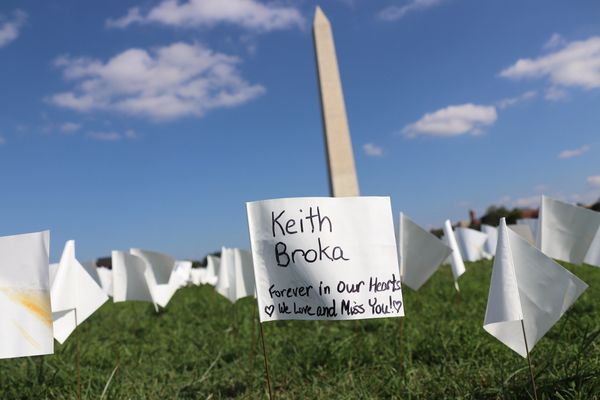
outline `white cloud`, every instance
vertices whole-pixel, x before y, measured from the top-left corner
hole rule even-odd
[[[561,151],[558,155],[559,160],[560,159],[567,159],[580,156],[589,151],[590,147],[589,145],[585,145],[581,147],[576,149],[569,149]]]
[[[407,137],[414,137],[419,135],[440,136],[451,137],[466,134],[470,134],[474,135],[482,133],[482,129],[493,124],[497,118],[497,113],[494,106],[485,106],[468,103],[468,104],[449,106],[436,111],[432,113],[427,113],[417,121],[404,127],[402,131]]]
[[[363,149],[366,155],[369,156],[375,157],[379,157],[383,156],[383,149],[379,146],[376,145],[372,143],[367,143],[363,145]]]
[[[513,79],[526,78],[548,78],[552,86],[573,87],[588,89],[600,88],[600,37],[596,36],[585,40],[568,43],[565,47],[535,59],[519,59],[516,63],[500,72],[500,76]]]
[[[27,18],[27,14],[20,10],[15,10],[13,14],[12,18],[6,19],[0,15],[0,48],[7,45],[18,38],[21,28],[25,22]]]
[[[106,26],[110,28],[124,28],[134,23],[143,24],[148,24],[152,23],[176,27],[188,27],[192,28],[217,25],[221,23],[235,25],[248,29],[260,31],[270,31],[278,29],[285,29],[305,26],[305,21],[298,9],[293,7],[278,5],[274,3],[264,4],[254,0],[191,0],[180,2],[176,0],[164,0],[144,14],[138,7],[130,8],[126,15],[120,18],[106,20]]]
[[[543,48],[547,50],[549,50],[559,48],[564,46],[567,42],[563,36],[557,33],[554,33],[544,45]]]
[[[514,206],[521,208],[534,208],[539,207],[541,199],[541,195],[536,195],[532,196],[519,198],[513,201]]]
[[[380,11],[378,15],[381,20],[388,21],[395,21],[401,19],[409,13],[415,11],[420,11],[437,6],[443,3],[445,0],[410,0],[408,3],[401,6],[391,6],[387,7]]]
[[[166,120],[189,116],[201,116],[213,109],[237,106],[264,94],[265,90],[261,85],[250,84],[243,79],[236,67],[239,62],[239,58],[215,52],[199,44],[187,44],[182,42],[155,49],[150,52],[143,49],[133,48],[116,55],[106,62],[89,58],[75,58],[64,56],[57,59],[54,64],[63,71],[64,78],[75,83],[73,90],[52,95],[48,101],[56,105],[82,112],[97,110],[113,111],[131,115],[145,116],[157,120]]]
[[[0,136],[0,145],[2,145],[6,144],[6,139],[4,137]]]
[[[501,100],[497,103],[498,108],[505,109],[523,102],[534,98],[537,96],[537,92],[534,90],[528,91],[518,96],[510,98],[505,98]]]
[[[138,139],[139,137],[135,130],[131,129],[127,129],[123,134],[124,137],[128,139]]]
[[[567,91],[563,89],[554,86],[550,86],[552,87],[547,88],[545,92],[544,98],[547,100],[552,101],[558,101],[566,99],[568,95]]]
[[[587,179],[587,183],[591,186],[595,187],[600,188],[600,175],[596,175],[598,176],[589,176]]]
[[[131,129],[127,129],[122,133],[115,131],[103,131],[89,132],[86,136],[91,139],[99,141],[110,142],[115,142],[120,141],[125,139],[129,140],[133,140],[139,137],[135,131]]]
[[[73,133],[78,131],[81,127],[81,125],[76,123],[70,122],[65,122],[59,128],[62,133]]]

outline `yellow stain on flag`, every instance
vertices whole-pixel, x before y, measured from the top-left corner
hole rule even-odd
[[[5,293],[10,300],[21,305],[29,311],[33,315],[39,319],[50,328],[52,328],[52,318],[49,293],[47,290],[35,289],[0,288],[1,291]]]
[[[40,349],[40,346],[38,342],[28,333],[26,329],[21,326],[14,320],[12,320],[13,323],[17,328],[21,334],[31,345],[37,349]]]

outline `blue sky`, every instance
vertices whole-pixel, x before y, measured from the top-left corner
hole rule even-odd
[[[169,253],[180,258],[199,258],[223,246],[249,247],[245,202],[269,198],[328,195],[327,179],[311,32],[315,1],[206,0],[62,1],[5,0],[0,3],[0,235],[51,229],[52,260],[58,258],[65,240],[76,239],[79,259],[108,255],[111,250],[141,247]],[[534,206],[541,192],[573,202],[593,203],[600,195],[600,4],[596,1],[524,1],[420,0],[368,2],[363,0],[329,0],[320,4],[333,25],[357,168],[361,194],[391,196],[395,215],[402,211],[425,227],[441,226],[445,218],[464,220],[470,207],[481,213],[491,204]]]

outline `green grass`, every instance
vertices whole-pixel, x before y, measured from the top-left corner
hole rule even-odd
[[[419,292],[404,291],[405,311],[402,359],[400,351],[400,319],[337,322],[291,321],[265,323],[264,328],[275,399],[530,399],[531,391],[527,362],[483,330],[482,326],[485,312],[491,268],[491,262],[467,264],[467,271],[461,279],[462,300],[456,304],[450,269],[443,266]],[[107,303],[72,335],[63,346],[56,344],[54,356],[0,360],[0,399],[76,399],[76,348],[79,341],[81,364],[82,399],[100,399],[105,389],[105,399],[180,399],[267,398],[258,326],[254,322],[255,302],[245,298],[233,306],[209,287],[188,287],[177,292],[167,309],[157,315],[148,303]],[[534,348],[532,356],[540,398],[577,399],[600,398],[600,306],[600,269],[567,266],[591,286],[572,308]]]

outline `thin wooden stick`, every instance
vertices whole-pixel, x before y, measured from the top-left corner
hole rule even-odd
[[[81,385],[80,362],[80,342],[78,333],[77,332],[75,333],[76,337],[76,364],[77,386],[77,396],[78,400],[81,400]],[[77,328],[77,310],[75,307],[74,311],[75,321],[75,328]]]
[[[38,371],[38,384],[41,384],[43,380],[44,374],[44,367],[45,357],[41,356],[43,357],[40,357],[40,361]]]
[[[527,340],[525,331],[524,322],[522,319],[521,322],[526,351],[527,355],[527,359],[529,368],[530,376],[533,389],[534,395],[535,400],[537,400],[538,399],[534,376],[529,353]]]
[[[403,371],[404,369],[404,362],[403,347],[403,343],[404,323],[404,318],[400,317],[399,338],[399,346],[400,346],[399,350],[400,366],[400,370]]]
[[[265,373],[268,387],[269,395],[269,400],[273,400],[270,377],[269,372],[268,364],[267,351],[266,349],[264,335],[262,323],[259,323],[260,328],[260,332],[263,350],[264,362]]]
[[[459,288],[458,282],[455,281],[454,285],[456,290],[454,300],[455,304],[459,304],[461,301],[460,289]]]

